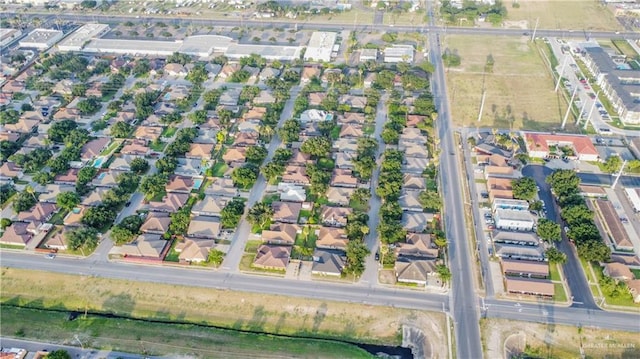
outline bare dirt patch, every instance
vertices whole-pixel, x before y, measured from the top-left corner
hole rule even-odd
[[[481,334],[484,339],[485,358],[504,358],[510,352],[516,355],[522,348],[526,357],[539,357],[563,359],[581,358],[581,347],[584,352],[584,357],[591,358],[640,358],[640,336],[634,333],[591,328],[579,328],[561,325],[528,323],[498,319],[481,319]]]
[[[620,30],[621,26],[617,21],[609,8],[596,1],[586,0],[528,0],[526,1],[518,1],[519,8],[508,6],[510,2],[506,2],[508,13],[507,20],[512,21],[517,21],[524,20],[528,22],[530,29],[534,27],[538,18],[539,22],[538,28],[543,29],[564,29],[587,30]]]

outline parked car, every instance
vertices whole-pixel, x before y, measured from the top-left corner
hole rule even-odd
[[[53,253],[49,253],[45,255],[45,258],[50,259],[54,259],[56,256],[57,255]]]

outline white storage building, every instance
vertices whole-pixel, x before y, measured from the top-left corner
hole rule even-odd
[[[384,62],[389,63],[398,63],[400,62],[413,63],[414,59],[414,47],[411,45],[394,45],[384,49]]]
[[[21,48],[28,48],[47,49],[51,47],[59,41],[64,35],[62,31],[47,29],[38,28],[32,31],[24,38],[18,43]]]
[[[87,42],[95,38],[99,38],[107,33],[110,29],[109,25],[105,24],[85,24],[70,35],[58,44],[58,49],[61,51],[80,51]]]
[[[331,54],[335,43],[337,38],[337,33],[331,32],[314,32],[311,37],[308,44],[304,57],[304,61],[316,61],[331,62]]]

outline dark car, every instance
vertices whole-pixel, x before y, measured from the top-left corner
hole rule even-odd
[[[375,260],[378,261],[379,261],[380,258],[379,251],[376,251],[375,256]]]
[[[126,202],[125,207],[126,207],[130,206],[131,202]]]

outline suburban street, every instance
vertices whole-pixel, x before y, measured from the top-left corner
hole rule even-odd
[[[454,321],[456,350],[458,358],[479,358],[483,356],[483,352],[481,343],[476,289],[474,281],[475,270],[473,264],[473,258],[469,253],[464,210],[465,205],[462,196],[461,175],[458,157],[459,153],[454,139],[446,87],[444,68],[441,55],[439,34],[431,32],[429,36],[429,52],[430,60],[435,69],[432,78],[431,84],[436,106],[438,111],[437,132],[440,139],[441,156],[440,160],[441,188],[444,199],[444,220],[448,242],[448,262],[451,273],[450,312]],[[431,17],[429,22],[434,23],[435,19]],[[432,14],[431,7],[427,13]],[[429,7],[434,6],[429,2]]]
[[[378,277],[379,263],[375,259],[375,254],[379,247],[379,240],[377,230],[379,219],[379,211],[382,204],[380,197],[376,195],[375,191],[380,173],[379,166],[374,167],[371,179],[371,197],[368,204],[370,208],[368,213],[369,219],[368,223],[369,229],[369,233],[365,238],[366,243],[371,253],[367,258],[365,264],[365,270],[360,279],[360,283],[374,285],[378,284]],[[387,102],[389,98],[389,94],[385,93],[381,97],[376,110],[375,127],[374,133],[372,137],[378,141],[378,149],[376,155],[376,160],[379,165],[380,161],[380,157],[384,151],[385,146],[380,136],[382,132],[387,116]]]
[[[222,270],[233,272],[239,271],[239,265],[243,255],[247,240],[251,232],[251,224],[246,220],[246,216],[243,216],[232,238],[232,242],[230,247],[221,266]],[[267,181],[264,176],[260,173],[257,180],[251,190],[248,199],[245,204],[245,213],[256,203],[261,200],[267,186]],[[278,123],[275,128],[280,128],[286,120],[291,118],[296,97],[301,89],[300,85],[290,89],[290,97],[285,104]],[[281,145],[282,141],[278,134],[274,133],[270,143],[267,148],[268,154],[263,163],[268,163],[272,159],[277,148]]]

